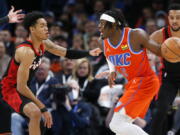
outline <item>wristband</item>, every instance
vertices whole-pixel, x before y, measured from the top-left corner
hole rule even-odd
[[[46,107],[45,107],[41,109],[40,108],[41,113],[47,112],[48,111]]]
[[[9,23],[9,18],[10,17],[6,16],[2,18],[0,18],[0,24],[7,23]]]
[[[85,51],[77,50],[67,49],[66,56],[64,56],[70,59],[77,59],[90,56],[89,51]]]

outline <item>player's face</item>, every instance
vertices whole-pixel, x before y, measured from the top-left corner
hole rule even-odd
[[[179,31],[180,29],[180,10],[170,10],[169,13],[168,17],[169,23],[171,27],[172,30],[175,31]]]
[[[100,20],[100,22],[98,26],[100,33],[101,38],[104,39],[109,37],[110,35],[109,29],[106,27],[105,26],[107,21],[103,20]]]
[[[42,40],[43,40],[47,39],[49,35],[47,23],[45,19],[43,18],[39,18],[41,19],[38,19],[36,24],[35,25],[33,30],[33,34],[34,34],[39,38]]]

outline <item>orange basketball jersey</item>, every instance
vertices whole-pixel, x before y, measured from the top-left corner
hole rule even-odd
[[[154,74],[154,73],[150,66],[146,52],[146,49],[142,49],[141,51],[137,52],[133,51],[130,42],[130,33],[132,30],[131,28],[127,27],[123,28],[122,37],[120,41],[117,46],[112,45],[109,39],[108,38],[104,40],[103,39],[104,49],[104,53],[106,57],[115,67],[116,71],[117,71],[123,75],[128,81],[134,78],[135,77],[143,77],[148,76]]]

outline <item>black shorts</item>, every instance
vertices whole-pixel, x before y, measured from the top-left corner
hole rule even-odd
[[[34,102],[28,98],[24,96],[19,93],[20,97],[22,101],[22,103],[20,107],[20,113],[21,115],[25,115],[23,111],[24,106],[29,103],[32,102]]]
[[[8,104],[0,98],[0,133],[7,133],[11,132],[11,116],[12,110]]]
[[[3,133],[7,133],[11,132],[11,115],[14,110],[13,109],[13,108],[8,105],[4,100],[3,101],[1,97],[0,100],[0,134]],[[22,103],[20,107],[20,111],[19,113],[24,116],[25,116],[24,112],[23,111],[24,106],[29,103],[32,102],[31,100],[19,94],[22,101]]]

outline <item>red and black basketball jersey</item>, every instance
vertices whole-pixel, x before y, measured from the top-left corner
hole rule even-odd
[[[174,63],[169,62],[162,58],[162,66],[160,70],[160,76],[162,79],[165,78],[176,81],[180,82],[180,62]],[[168,27],[164,27],[162,30],[163,36],[163,41],[164,41],[168,38],[172,36],[171,34],[170,27],[171,26],[166,26]]]
[[[20,63],[19,63],[15,60],[15,56],[14,58],[13,56],[9,64],[6,72],[1,82],[2,88],[2,93],[5,94],[7,89],[9,90],[11,88],[15,88],[17,84],[17,73]],[[41,59],[44,53],[44,48],[43,44],[41,45],[40,46],[40,51],[38,52],[34,49],[31,41],[26,41],[22,43],[17,46],[16,48],[25,47],[29,47],[33,50],[35,54],[35,58],[32,64],[29,68],[30,71],[29,76],[28,82],[27,84],[28,86],[37,68],[40,64],[41,63]]]

